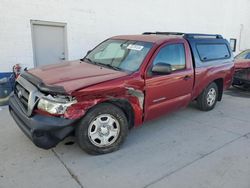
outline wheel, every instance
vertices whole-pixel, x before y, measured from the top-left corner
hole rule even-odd
[[[107,103],[103,103],[98,105],[89,111],[86,115],[79,123],[76,129],[76,135],[77,141],[79,145],[82,149],[88,153],[93,155],[109,153],[118,150],[120,145],[122,144],[126,137],[128,132],[128,122],[126,117],[123,111],[118,107],[112,104]]]
[[[217,85],[213,82],[214,83],[209,84],[209,86],[203,90],[203,91],[199,96],[197,99],[198,108],[203,111],[207,111],[212,110],[215,106],[217,102],[218,98],[218,89]]]

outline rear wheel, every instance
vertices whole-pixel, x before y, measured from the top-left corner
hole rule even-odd
[[[201,93],[197,99],[198,108],[203,111],[207,111],[212,110],[215,106],[217,102],[218,98],[218,86],[214,82],[210,84],[209,85],[209,86],[203,90],[203,92]]]
[[[128,122],[126,117],[123,111],[115,105],[107,103],[102,103],[104,104],[100,104],[89,111],[86,115],[81,121],[76,129],[76,135],[79,146],[89,154],[103,154],[112,152],[118,149],[126,137],[128,132]]]

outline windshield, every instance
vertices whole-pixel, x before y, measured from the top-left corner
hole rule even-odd
[[[91,63],[106,66],[113,69],[133,72],[138,70],[144,59],[149,51],[153,45],[153,44],[149,42],[145,42],[126,40],[118,40],[110,39],[102,43],[89,53],[84,59],[88,60]]]

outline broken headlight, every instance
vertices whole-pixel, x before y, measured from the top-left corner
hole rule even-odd
[[[76,100],[66,97],[62,96],[58,96],[54,97],[50,95],[44,97],[39,100],[37,108],[40,110],[45,111],[51,114],[64,114],[68,107],[77,102]]]

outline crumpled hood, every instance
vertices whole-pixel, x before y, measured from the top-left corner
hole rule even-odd
[[[237,69],[241,69],[250,68],[250,59],[236,59],[235,62],[235,68]]]
[[[29,70],[28,72],[42,80],[43,83],[47,85],[54,85],[63,87],[68,94],[79,89],[96,84],[103,82],[121,77],[125,76],[129,73],[114,70],[83,62],[79,61],[68,61],[63,63],[51,65],[46,66]]]

